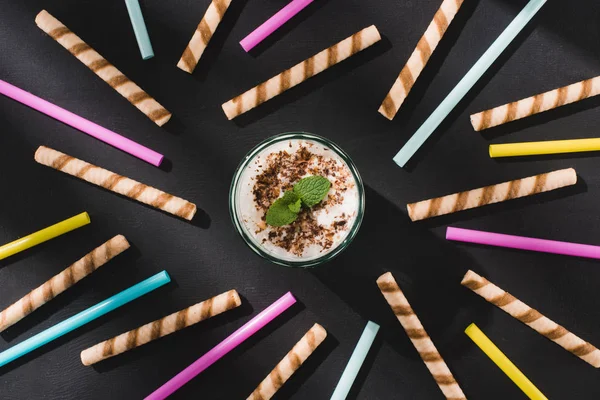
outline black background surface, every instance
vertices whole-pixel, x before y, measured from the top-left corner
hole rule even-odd
[[[174,282],[0,369],[1,399],[141,399],[290,289],[301,302],[179,391],[174,398],[244,399],[314,322],[322,324],[331,336],[275,397],[279,399],[328,399],[367,320],[379,322],[383,328],[350,396],[362,399],[442,399],[442,395],[379,292],[374,280],[385,271],[392,271],[469,399],[517,399],[525,397],[461,331],[475,321],[550,399],[597,399],[600,395],[598,371],[459,285],[464,271],[474,269],[591,343],[600,344],[600,312],[598,292],[600,265],[596,261],[445,242],[446,225],[597,244],[600,184],[597,156],[592,154],[499,161],[488,158],[487,146],[491,143],[598,136],[599,99],[593,99],[479,134],[472,131],[468,114],[600,74],[598,2],[550,0],[445,122],[405,171],[395,166],[392,157],[524,5],[526,0],[467,0],[396,119],[389,123],[376,110],[439,6],[440,0],[384,0],[380,1],[318,0],[253,54],[246,54],[237,43],[250,31],[283,6],[288,0],[234,0],[194,75],[189,76],[175,66],[208,4],[207,0],[142,1],[156,57],[148,61],[141,60],[123,0],[0,1],[0,78],[165,154],[169,162],[160,170],[11,100],[0,96],[0,244],[87,210],[93,224],[0,262],[0,309],[7,306],[110,237],[123,233],[134,247],[0,336],[3,350],[165,268]],[[230,179],[244,154],[263,139],[283,131],[310,131],[333,139],[353,157],[367,186],[367,210],[361,231],[349,249],[334,261],[315,270],[288,269],[265,262],[249,250],[231,225],[227,204]],[[581,178],[576,187],[420,223],[409,223],[405,203],[572,166]],[[234,121],[227,121],[220,107],[223,102],[372,23],[384,35],[384,41]],[[46,145],[193,201],[201,209],[192,224],[34,163],[33,154],[38,145]],[[82,367],[78,353],[88,346],[234,287],[243,295],[245,306],[93,367]],[[45,8],[175,114],[165,128],[159,128],[34,25],[34,16]]]

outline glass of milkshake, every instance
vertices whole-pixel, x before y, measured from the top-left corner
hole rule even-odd
[[[357,233],[361,224],[365,208],[364,187],[356,166],[344,151],[326,138],[312,134],[299,132],[280,134],[265,140],[247,154],[235,172],[230,191],[229,204],[233,224],[248,246],[261,256],[277,264],[292,267],[310,267],[319,265],[335,257],[349,245]],[[321,202],[312,207],[302,207],[295,221],[283,226],[274,226],[267,224],[266,217],[269,207],[302,179],[314,176],[325,177],[331,185],[327,193]]]

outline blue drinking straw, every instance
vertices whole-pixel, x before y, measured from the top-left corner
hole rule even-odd
[[[0,367],[1,367],[30,352],[102,316],[107,313],[156,289],[170,282],[170,278],[166,270],[155,275],[99,303],[52,327],[47,329],[28,339],[0,353]]]
[[[546,2],[548,0],[531,0],[482,56],[444,100],[395,156],[394,160],[400,167],[404,167],[410,159],[470,90],[514,39]]]
[[[138,0],[125,0],[126,5],[131,22],[142,57],[145,60],[152,58],[154,54],[147,29],[144,21],[139,2]]]
[[[332,400],[345,400],[362,365],[380,328],[379,325],[371,321],[369,321],[364,329],[362,334],[336,387],[331,399]]]

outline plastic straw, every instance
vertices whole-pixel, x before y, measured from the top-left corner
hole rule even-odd
[[[0,260],[30,248],[34,246],[81,227],[90,223],[90,218],[87,212],[82,213],[26,236],[4,245],[0,247]]]
[[[256,46],[276,30],[314,1],[315,0],[292,0],[292,1],[257,28],[241,41],[240,44],[247,53]]]
[[[6,82],[0,79],[0,93],[68,125],[136,157],[158,167],[163,160],[164,156],[148,148],[77,115]]]
[[[557,241],[510,235],[467,229],[448,227],[446,234],[446,239],[456,241],[517,249],[548,253],[596,259],[600,259],[600,246],[596,246],[576,243]]]
[[[52,327],[47,329],[28,339],[0,353],[0,367],[1,367],[68,333],[106,314],[111,311],[136,299],[170,282],[170,278],[165,270],[99,303]]]
[[[166,398],[231,351],[266,325],[296,302],[290,291],[278,300],[240,328],[208,352],[148,396],[147,395],[146,400],[161,400]]]
[[[547,397],[543,395],[540,391],[502,352],[474,323],[466,328],[465,332],[482,351],[530,398],[530,399],[539,400],[547,400]]]
[[[551,141],[498,144],[489,146],[489,154],[491,158],[508,157],[555,154],[583,152],[600,151],[600,138],[592,138],[590,139],[583,139],[565,140]]]
[[[400,167],[404,167],[411,158],[470,90],[539,10],[545,4],[547,0],[531,0],[482,56],[444,100],[395,156],[394,160]]]
[[[152,58],[154,54],[148,33],[141,10],[140,5],[138,0],[125,0],[126,5],[137,42],[142,58],[145,60]]]
[[[355,380],[377,334],[380,327],[379,325],[371,321],[369,321],[365,327],[361,336],[338,383],[330,400],[344,400],[350,391]]]

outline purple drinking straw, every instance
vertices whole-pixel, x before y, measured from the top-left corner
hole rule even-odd
[[[589,258],[600,259],[600,247],[591,245],[533,238],[495,233],[457,228],[447,227],[446,239],[450,240],[502,247],[540,252]]]
[[[240,44],[246,52],[248,52],[285,23],[311,3],[314,1],[312,0],[292,0],[291,2],[257,28],[241,41]]]
[[[71,112],[0,79],[0,93],[68,125],[85,133],[114,147],[132,155],[157,167],[161,165],[164,156],[159,153],[103,127]]]
[[[145,398],[145,400],[163,400],[172,394],[184,385],[242,343],[294,304],[296,301],[290,291],[283,296],[228,337],[193,363]]]

